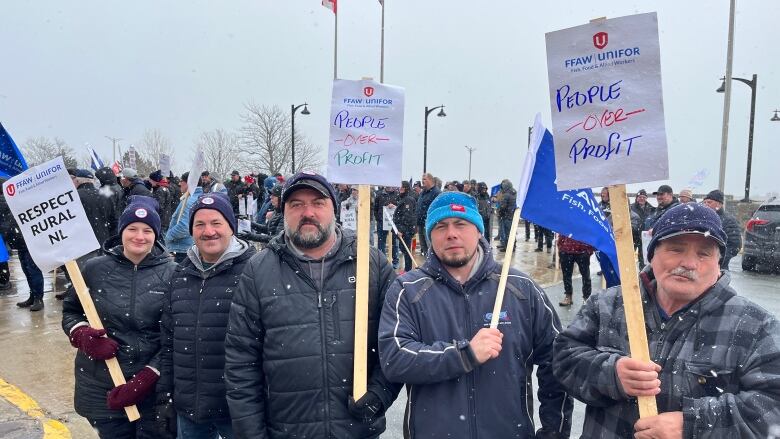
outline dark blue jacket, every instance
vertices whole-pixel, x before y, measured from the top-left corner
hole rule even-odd
[[[480,239],[485,256],[475,275],[463,285],[450,276],[432,251],[423,267],[400,276],[388,290],[379,326],[379,354],[384,373],[391,380],[408,384],[408,402],[405,426],[410,438],[500,438],[569,437],[573,401],[553,377],[551,365],[554,339],[561,329],[560,322],[545,292],[526,275],[511,269],[506,287],[499,327],[504,336],[500,356],[478,366],[468,341],[482,328],[489,326],[502,267],[494,261],[487,241]],[[541,431],[535,434],[532,415],[531,373],[534,365],[538,366]]]
[[[424,224],[426,220],[427,216],[427,211],[433,200],[442,192],[435,186],[428,190],[423,189],[423,191],[421,192],[417,201],[416,211],[417,215],[417,224]]]
[[[167,304],[161,322],[161,345],[160,366],[161,376],[158,386],[159,393],[172,393],[174,406],[178,414],[198,423],[206,422],[229,421],[230,417],[226,399],[224,375],[225,356],[224,343],[232,299],[238,288],[238,283],[244,268],[255,253],[255,248],[242,242],[242,247],[230,257],[203,271],[192,260],[192,250],[172,275],[170,290],[167,294]]]

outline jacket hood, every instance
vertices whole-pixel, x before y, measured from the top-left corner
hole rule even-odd
[[[155,241],[154,245],[151,251],[138,266],[151,266],[165,263],[171,260],[168,251],[160,241]],[[105,241],[103,245],[103,250],[107,255],[111,256],[121,263],[133,264],[130,260],[125,257],[123,253],[123,246],[121,240],[121,235],[114,235]]]

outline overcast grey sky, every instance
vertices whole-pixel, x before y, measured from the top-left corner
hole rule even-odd
[[[326,151],[333,66],[333,14],[316,0],[192,1],[113,1],[81,0],[77,2],[1,0],[3,61],[0,70],[0,119],[19,144],[34,136],[63,137],[80,155],[87,141],[105,158],[111,158],[111,145],[103,136],[121,137],[123,148],[139,140],[146,129],[158,128],[175,144],[174,171],[189,168],[193,141],[200,132],[217,128],[237,129],[244,102],[281,106],[309,102],[310,116],[296,116],[296,128]],[[466,178],[469,158],[464,144],[475,148],[471,176],[495,185],[504,176],[517,181],[526,152],[527,128],[541,111],[545,125],[550,126],[544,32],[575,26],[600,16],[613,17],[657,11],[659,22],[665,112],[672,186],[678,191],[702,168],[709,174],[698,193],[717,187],[723,96],[715,91],[725,70],[728,1],[648,1],[548,2],[437,0],[386,0],[385,82],[406,88],[403,176],[419,178],[422,169],[423,107],[446,104],[447,118],[429,117],[428,169],[446,180]],[[777,0],[740,0],[737,13],[733,76],[749,78],[755,72],[759,78],[754,141],[752,196],[780,190],[778,150],[780,146],[780,122],[769,122],[773,109],[780,108],[780,61],[776,30],[780,4]],[[379,77],[381,7],[377,0],[339,0],[339,78]],[[725,192],[741,197],[745,176],[750,96],[748,86],[734,82]],[[655,189],[662,181],[628,187]]]

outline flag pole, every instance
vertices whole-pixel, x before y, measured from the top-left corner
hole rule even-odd
[[[381,24],[381,40],[380,63],[380,83],[384,83],[384,63],[385,29],[385,0],[380,0],[380,4],[382,9]]]

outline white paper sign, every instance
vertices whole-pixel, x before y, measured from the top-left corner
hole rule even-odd
[[[383,209],[383,231],[395,231],[395,233],[398,233],[393,220],[393,217],[397,207],[391,208],[384,206]]]
[[[251,221],[246,219],[239,219],[237,222],[238,228],[237,226],[238,232],[238,233],[251,232]]]
[[[192,165],[190,169],[189,174],[187,181],[188,187],[188,192],[193,193],[200,180],[201,173],[205,170],[205,160],[203,152],[200,148],[196,152]]]
[[[168,178],[170,176],[171,166],[171,158],[169,155],[161,154],[159,161],[159,168],[164,178]]]
[[[381,84],[371,80],[334,80],[333,86],[327,175],[329,180],[334,183],[398,186],[402,178],[402,162],[404,99],[404,90],[399,87]]]
[[[47,272],[88,253],[100,247],[87,217],[76,189],[72,182],[61,156],[50,161],[29,169],[4,183],[3,188],[6,201],[23,235],[26,244],[36,264],[42,271]]]
[[[654,12],[595,22],[546,34],[547,58],[551,108],[555,142],[555,155],[558,190],[572,189],[668,179],[668,157],[664,119],[657,17]]]
[[[341,203],[340,216],[341,224],[343,229],[357,230],[357,200],[348,199]]]

